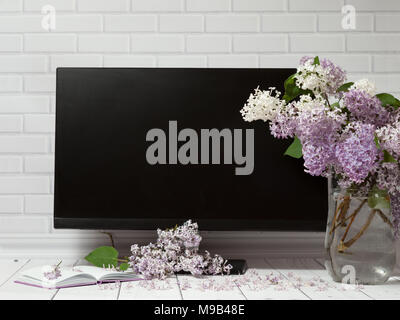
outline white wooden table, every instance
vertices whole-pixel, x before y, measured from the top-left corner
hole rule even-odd
[[[392,277],[385,285],[375,286],[353,286],[332,282],[324,268],[320,259],[248,259],[249,271],[243,276],[220,276],[196,278],[185,275],[174,276],[162,281],[157,280],[130,282],[55,290],[43,289],[13,283],[22,271],[36,266],[57,264],[60,259],[45,259],[0,259],[0,300],[11,299],[32,299],[55,300],[79,299],[142,300],[148,299],[161,300],[171,300],[214,299],[218,300],[233,299],[237,300],[294,299],[303,300],[316,299],[400,299],[400,278]],[[63,265],[76,265],[85,264],[85,261],[71,260],[63,260]]]

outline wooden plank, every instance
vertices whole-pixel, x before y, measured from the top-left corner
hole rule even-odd
[[[385,284],[379,285],[362,285],[359,290],[365,294],[373,299],[380,300],[400,300],[400,277],[391,277]],[[324,264],[324,259],[316,259],[320,264]]]
[[[58,290],[56,294],[53,299],[56,300],[117,300],[120,287],[120,283],[110,283],[108,284],[94,285],[88,286],[65,288]],[[79,267],[81,265],[91,265],[86,260],[82,259],[76,262],[75,266]]]
[[[312,259],[299,259],[268,259],[267,262],[269,264],[274,268],[280,271],[287,279],[291,281],[294,286],[297,287],[309,297],[314,300],[335,300],[333,299],[339,300],[370,299],[370,297],[366,295],[357,288],[355,286],[342,284],[333,282],[325,270],[317,262]]]
[[[181,300],[182,298],[176,276],[172,276],[164,280],[160,280],[156,279],[152,280],[144,280],[129,282],[122,283],[119,296],[119,300]]]
[[[56,290],[45,289],[14,283],[14,279],[15,280],[26,270],[35,267],[49,265],[55,265],[59,263],[61,259],[51,258],[45,259],[34,259],[30,261],[24,265],[11,277],[0,287],[0,300],[8,300],[12,299],[23,300],[51,300],[54,295],[56,294]],[[76,260],[66,259],[62,262],[62,266],[72,266]]]
[[[262,259],[246,259],[249,267],[245,275],[235,276],[237,279],[237,283],[240,289],[248,300],[308,300],[309,298],[296,288],[293,287],[288,279],[284,278],[280,273],[272,268]]]
[[[30,260],[28,259],[7,259],[4,258],[0,259],[0,287],[20,269],[24,265]]]
[[[196,277],[189,275],[179,275],[177,276],[183,299],[186,300],[245,300],[246,298],[238,287],[235,281],[235,276],[206,276]]]

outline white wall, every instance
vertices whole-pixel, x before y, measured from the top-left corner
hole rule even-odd
[[[305,54],[331,58],[349,71],[349,79],[368,77],[376,81],[379,90],[400,94],[400,0],[150,0],[0,0],[0,236],[10,243],[21,236],[36,234],[36,238],[47,238],[54,234],[64,234],[52,229],[55,89],[55,69],[60,66],[144,66],[165,67],[169,66],[188,67],[295,67],[300,57]],[[344,30],[341,26],[342,15],[341,11],[343,4],[352,4],[357,11],[356,30]],[[56,29],[49,32],[42,28],[42,7],[49,4],[56,8]]]

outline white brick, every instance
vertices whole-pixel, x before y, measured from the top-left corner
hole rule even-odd
[[[55,137],[54,135],[50,135],[50,152],[53,153],[55,152]]]
[[[231,51],[231,37],[226,35],[194,35],[192,36],[187,36],[186,41],[186,48],[188,52],[208,52],[212,53],[215,52],[219,52],[226,53]]]
[[[6,32],[13,33],[22,32],[20,33],[29,32],[46,32],[46,30],[42,28],[42,24],[41,23],[42,19],[42,15],[17,15],[13,16],[3,15],[0,20],[0,32]]]
[[[25,156],[24,168],[25,172],[32,173],[50,173],[54,172],[54,156],[27,156],[26,158]]]
[[[55,130],[55,119],[54,115],[25,115],[24,122],[24,131],[27,132],[37,132],[41,133],[54,132]]]
[[[126,31],[139,32],[156,31],[157,27],[157,17],[154,15],[109,15],[105,17],[105,31]]]
[[[361,51],[365,52],[372,51],[378,52],[379,51],[385,52],[386,51],[400,51],[400,35],[398,34],[383,35],[375,34],[353,34],[347,36],[347,51]]]
[[[134,52],[182,52],[184,48],[184,37],[177,35],[133,35],[131,38],[131,50]]]
[[[389,32],[400,31],[400,13],[396,13],[398,14],[394,14],[376,15],[376,31],[387,31]]]
[[[234,36],[233,41],[233,50],[236,52],[283,52],[287,51],[288,47],[287,42],[287,35],[241,35],[239,36]]]
[[[36,76],[25,76],[24,81],[24,87],[26,92],[55,92],[56,84],[56,80],[55,76],[51,75],[42,75],[38,76],[34,75]]]
[[[373,57],[373,62],[374,70],[372,71],[379,72],[400,72],[400,55],[390,55],[387,54],[383,55],[378,55]]]
[[[208,67],[227,68],[254,68],[258,67],[258,60],[256,55],[210,55],[208,61]]]
[[[371,70],[371,59],[370,55],[349,55],[351,54],[344,55],[340,55],[324,54],[323,57],[329,59],[341,67],[348,72],[370,72]]]
[[[129,11],[129,0],[79,0],[78,2],[77,0],[78,7],[78,11],[95,12],[122,12]]]
[[[285,0],[233,0],[233,10],[236,11],[282,11],[286,9]]]
[[[334,11],[341,12],[341,9],[344,4],[344,0],[289,0],[289,10],[294,11]]]
[[[129,52],[129,35],[110,35],[102,34],[104,35],[97,34],[99,35],[83,35],[79,36],[79,51],[84,52]]]
[[[111,55],[107,56],[104,56],[104,67],[154,67],[156,64],[156,58],[152,56],[125,55]]]
[[[38,96],[0,96],[0,113],[45,113],[49,111],[49,98],[45,96]]]
[[[22,196],[0,196],[0,213],[22,213],[24,208],[23,204],[24,204]]]
[[[75,54],[73,55],[57,55],[51,56],[51,71],[53,72],[59,67],[101,67],[103,63],[103,59],[101,55],[89,55]]]
[[[15,76],[9,75],[11,76],[0,76],[0,92],[20,92],[22,89],[22,78],[19,76]]]
[[[201,11],[212,12],[225,11],[229,11],[230,9],[230,0],[187,0],[186,3],[186,7],[187,11],[192,11],[197,12]]]
[[[275,55],[261,55],[260,58],[260,67],[263,68],[296,68],[298,67],[300,59],[304,56],[302,55],[281,55],[283,54],[278,55],[274,54]]]
[[[369,72],[370,70],[371,60],[369,55],[340,55],[324,54],[320,57],[329,59],[349,72]],[[302,54],[290,55],[275,55],[264,55],[260,56],[260,67],[265,68],[297,68],[300,60],[303,56]]]
[[[182,15],[161,15],[159,19],[160,32],[199,32],[203,31],[203,27],[204,23],[203,20],[203,16],[199,15]]]
[[[255,32],[259,30],[259,17],[255,15],[231,15],[227,16],[223,15],[210,15],[206,17],[206,31],[209,32]]]
[[[362,78],[367,78],[372,81],[375,82],[377,89],[378,92],[397,92],[399,91],[400,83],[400,75],[398,74],[375,74],[371,73],[363,74],[358,73],[356,74],[352,74],[350,73],[348,77],[350,81],[354,81],[358,80]]]
[[[23,7],[23,5],[22,0],[1,0],[0,3],[0,12],[13,12],[22,11]]]
[[[64,34],[36,34],[34,35],[25,35],[25,39],[24,50],[32,52],[72,52],[76,51],[76,35]]]
[[[342,24],[342,20],[344,16],[341,14],[320,14],[318,21],[318,31],[331,31],[346,32],[373,31],[373,16],[368,14],[356,14],[356,30],[348,29],[343,29]]]
[[[22,158],[17,156],[0,156],[0,172],[5,173],[20,173],[22,170]]]
[[[45,56],[39,56],[17,55],[0,55],[0,72],[43,72],[47,71],[47,60]]]
[[[60,15],[62,14],[56,16],[56,26],[54,32],[89,32],[102,31],[102,17],[99,15]]]
[[[48,151],[48,142],[46,136],[6,136],[2,135],[0,138],[0,153],[44,153]]]
[[[262,31],[267,32],[312,32],[316,30],[316,15],[291,14],[279,14],[277,15],[266,15],[262,16]]]
[[[24,0],[24,11],[37,11],[41,12],[43,6],[48,5],[55,7],[56,11],[73,11],[75,8],[75,1],[73,0]],[[82,0],[77,0],[80,1]]]
[[[10,115],[1,115],[0,118],[0,132],[21,132],[22,126],[22,116]]]
[[[135,11],[156,11],[160,12],[175,11],[181,11],[183,7],[183,0],[132,0],[132,10]]]
[[[28,195],[30,196],[25,196],[25,213],[35,213],[39,214],[46,213],[53,213],[53,199],[54,199],[53,195],[34,195],[36,196]]]
[[[18,52],[22,50],[22,36],[18,35],[0,35],[0,52]]]
[[[0,177],[0,194],[23,194],[27,193],[29,194],[33,194],[50,193],[50,185],[48,177]]]
[[[194,55],[186,56],[182,56],[173,55],[169,56],[162,56],[158,57],[158,66],[161,67],[187,67],[191,68],[202,67],[206,67],[207,65],[207,58],[204,56],[192,56]]]
[[[291,51],[294,52],[340,52],[344,51],[344,37],[341,35],[315,35],[290,35]]]
[[[353,5],[356,9],[358,11],[362,10],[365,11],[396,11],[400,10],[400,1],[396,0],[384,0],[380,1],[376,0],[346,0],[346,4],[348,4]]]
[[[50,228],[49,221],[49,217],[29,217],[23,216],[19,217],[1,216],[0,219],[0,232],[4,234],[11,233],[9,234],[22,233],[48,233]]]

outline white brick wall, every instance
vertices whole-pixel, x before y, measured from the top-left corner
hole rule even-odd
[[[115,67],[248,67],[256,68],[295,67],[302,55],[317,55],[331,59],[347,69],[351,80],[366,76],[374,80],[380,90],[400,94],[400,0],[105,0],[0,0],[0,233],[52,233],[51,218],[53,201],[55,81],[55,68],[64,66]],[[356,30],[344,30],[341,25],[342,17],[341,9],[344,4],[354,5],[357,11]],[[42,28],[42,6],[50,4],[56,8],[56,29],[49,32]]]

